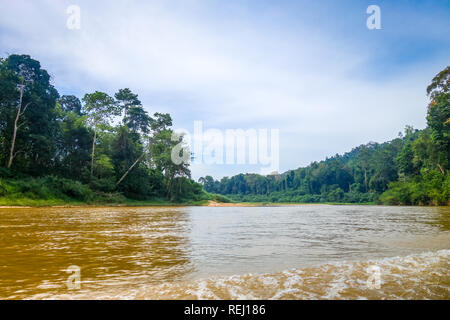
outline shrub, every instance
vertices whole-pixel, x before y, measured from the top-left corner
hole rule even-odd
[[[212,200],[217,202],[228,203],[232,202],[232,200],[225,196],[217,194],[213,194],[212,196]]]
[[[426,170],[419,176],[407,181],[400,181],[389,183],[389,189],[382,194],[379,199],[381,203],[393,205],[446,205],[449,203],[450,193],[450,181],[449,174],[444,176],[439,172],[435,170]]]

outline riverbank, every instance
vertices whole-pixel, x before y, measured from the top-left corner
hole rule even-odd
[[[293,206],[316,205],[352,205],[356,206],[373,205],[378,205],[375,203],[291,203],[257,202],[220,202],[212,200],[189,201],[183,202],[171,202],[162,200],[140,201],[130,199],[124,202],[116,203],[94,203],[72,202],[65,203],[63,202],[51,200],[49,201],[45,200],[23,199],[16,201],[11,201],[0,198],[0,209],[29,208],[38,208],[42,207],[57,208],[98,207],[171,207],[194,206],[219,207],[282,207]]]
[[[217,202],[232,202],[228,198],[218,195],[212,194],[205,192],[198,183],[195,192],[187,192],[184,194],[174,196],[167,194],[150,194],[146,197],[130,197],[124,192],[117,190],[99,190],[88,185],[72,180],[51,176],[37,177],[39,178],[29,177],[5,178],[0,176],[0,207],[6,208],[19,207],[80,207],[92,206],[96,207],[105,206],[170,206],[203,205],[207,204],[208,200],[213,200]]]
[[[89,201],[81,201],[67,197],[63,198],[58,198],[52,197],[48,198],[28,197],[26,195],[16,194],[4,196],[0,196],[0,208],[4,209],[19,208],[59,207],[63,208],[82,207],[150,207],[171,206],[175,207],[186,206],[228,207],[275,207],[292,206],[315,205],[351,205],[355,206],[378,205],[383,205],[375,202],[356,203],[322,202],[317,203],[297,202],[235,202],[222,195],[209,194],[205,192],[203,199],[178,201],[170,201],[158,198],[147,200],[136,200],[127,198],[119,194],[105,194],[101,197],[97,197]]]
[[[116,203],[94,203],[72,202],[63,202],[51,200],[50,201],[46,200],[22,199],[18,201],[9,201],[9,199],[4,200],[0,198],[0,209],[25,208],[37,208],[41,207],[62,208],[91,207],[148,207],[171,206],[177,207],[178,206],[199,206],[208,205],[208,200],[195,201],[177,202],[159,201],[161,200],[149,201],[145,201],[129,200],[124,202]]]
[[[281,203],[273,202],[234,202],[228,203],[212,201],[210,200],[205,205],[209,207],[273,207],[292,206],[315,205],[378,205],[374,202],[370,203],[329,203],[331,202],[323,203],[292,203],[294,202],[289,203],[285,202]]]

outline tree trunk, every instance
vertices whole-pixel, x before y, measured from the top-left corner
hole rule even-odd
[[[17,114],[14,122],[14,126],[12,140],[11,144],[9,160],[8,163],[7,168],[10,169],[12,165],[14,157],[15,140],[16,140],[17,133],[18,127],[18,122],[21,114],[23,95],[23,88],[24,90],[23,84],[20,88],[20,99]]]
[[[365,167],[364,172],[364,179],[365,187],[365,191],[368,192],[367,179],[367,170]]]
[[[171,174],[168,182],[167,191],[167,195],[169,198],[171,202],[173,198],[172,191],[172,187],[174,176],[174,174]]]
[[[92,147],[91,160],[91,169],[90,176],[91,174],[91,179],[92,181],[93,173],[94,162],[95,150],[96,137],[97,135],[95,129],[94,131],[94,135]]]
[[[119,180],[116,184],[116,187],[122,182],[135,166],[141,161],[145,154],[144,152],[132,165],[124,174]]]

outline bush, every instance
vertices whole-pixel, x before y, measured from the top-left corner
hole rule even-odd
[[[232,200],[225,196],[217,194],[213,194],[211,199],[214,201],[224,203],[228,203],[232,202]]]
[[[32,178],[9,180],[4,180],[4,182],[0,183],[0,196],[10,196],[16,198],[27,197],[25,198],[46,200],[53,199],[70,200],[89,201],[93,199],[93,194],[89,187],[80,183],[80,182],[53,176],[49,176],[41,178]]]
[[[0,167],[0,177],[3,178],[9,178],[13,177],[13,173],[9,169],[2,167]]]
[[[435,170],[424,170],[421,175],[407,181],[398,181],[389,184],[389,189],[382,194],[379,199],[381,203],[392,205],[447,205],[450,200],[450,181],[449,174],[443,175],[439,172]]]

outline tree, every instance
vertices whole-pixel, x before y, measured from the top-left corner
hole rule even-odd
[[[116,183],[116,187],[120,185],[138,163],[145,157],[146,153],[142,146],[136,140],[131,137],[132,136],[127,126],[122,126],[124,127],[119,128],[119,133],[118,138],[114,145],[114,158],[116,161],[116,166],[120,172],[124,172],[120,178]]]
[[[431,100],[431,101],[435,100],[437,96],[441,95],[443,93],[448,93],[450,89],[450,66],[448,66],[440,72],[433,78],[431,83],[427,88],[427,93]]]
[[[119,116],[121,112],[121,108],[117,104],[114,99],[107,94],[102,92],[97,91],[91,94],[87,94],[83,97],[83,101],[85,104],[84,109],[86,113],[88,124],[93,130],[94,134],[92,145],[91,160],[91,178],[92,178],[94,170],[95,145],[97,140],[97,136],[99,131],[105,129],[105,127],[109,126],[111,121],[114,116]]]
[[[11,137],[9,141],[9,153],[6,167],[11,168],[19,153],[23,159],[22,165],[32,171],[42,172],[42,168],[48,168],[51,164],[55,148],[55,139],[57,127],[55,120],[55,110],[56,100],[59,96],[57,91],[50,83],[50,77],[46,70],[42,69],[40,63],[27,55],[10,55],[7,59],[2,60],[1,75],[3,92],[3,85],[6,93],[2,95],[2,105],[7,107],[1,111],[7,119],[6,129],[11,131]]]
[[[72,112],[81,115],[81,113],[82,105],[80,101],[76,96],[70,95],[63,95],[58,101],[60,104],[64,112]]]
[[[173,131],[169,129],[165,129],[156,133],[151,139],[150,150],[153,163],[158,170],[164,173],[166,182],[165,187],[167,197],[171,200],[175,200],[180,194],[184,179],[186,178],[190,179],[191,175],[189,168],[189,163],[186,162],[176,163],[172,160],[172,149],[182,141],[182,137],[175,141],[172,139],[173,135]]]
[[[133,169],[146,155],[145,146],[148,142],[151,129],[151,125],[152,119],[144,109],[137,95],[132,93],[130,89],[126,88],[127,89],[122,89],[114,95],[118,101],[118,103],[124,111],[123,123],[131,130],[132,136],[135,143],[140,143],[144,145],[144,151],[142,151],[140,156],[132,163],[121,177],[116,183],[117,188]],[[139,141],[141,137],[145,141]]]
[[[427,92],[430,98],[427,115],[427,123],[431,130],[431,136],[438,149],[438,153],[436,165],[443,175],[449,169],[450,149],[450,67],[447,67],[434,77],[431,84],[427,87]]]
[[[126,117],[124,117],[124,122],[127,127],[138,137],[140,132],[144,135],[148,135],[151,129],[150,124],[151,126],[152,119],[144,109],[142,106],[131,106],[128,110]]]
[[[57,141],[57,155],[54,159],[58,162],[56,165],[59,169],[59,173],[63,176],[74,179],[84,181],[88,180],[84,169],[89,166],[92,141],[92,133],[86,125],[86,118],[72,111],[64,111],[62,106],[59,104],[59,116],[60,132]],[[72,109],[63,108],[66,110],[74,110]]]
[[[168,130],[172,125],[172,119],[170,115],[168,114],[160,113],[156,112],[158,113],[155,113],[151,122],[151,129],[156,133],[163,132],[161,131]]]
[[[215,182],[212,176],[207,175],[207,176],[199,178],[199,182],[203,187],[206,191],[213,193],[217,192],[214,187],[215,187]]]
[[[15,149],[15,144],[16,140],[17,132],[18,129],[26,123],[24,122],[23,122],[19,124],[19,120],[21,116],[25,113],[26,110],[29,105],[29,103],[22,109],[23,98],[23,94],[25,86],[24,84],[24,80],[21,80],[21,83],[22,84],[18,85],[20,91],[20,95],[19,102],[16,115],[14,122],[13,129],[13,135],[12,135],[10,151],[7,167],[9,170],[11,166],[14,158],[16,154],[14,153]]]
[[[360,162],[361,168],[363,169],[364,173],[364,182],[365,190],[367,193],[368,189],[368,171],[369,167],[370,151],[369,147],[365,145],[364,145],[360,147],[359,155],[358,155]]]
[[[416,168],[414,164],[414,152],[412,147],[412,143],[407,143],[402,149],[401,151],[395,159],[397,165],[400,173],[404,174],[406,176],[411,176],[418,173]]]
[[[115,95],[115,99],[117,100],[118,104],[122,109],[124,113],[124,121],[126,117],[127,119],[128,112],[131,107],[136,106],[141,106],[141,102],[138,98],[138,95],[131,92],[132,91],[128,88],[124,88],[126,89],[120,89]]]

